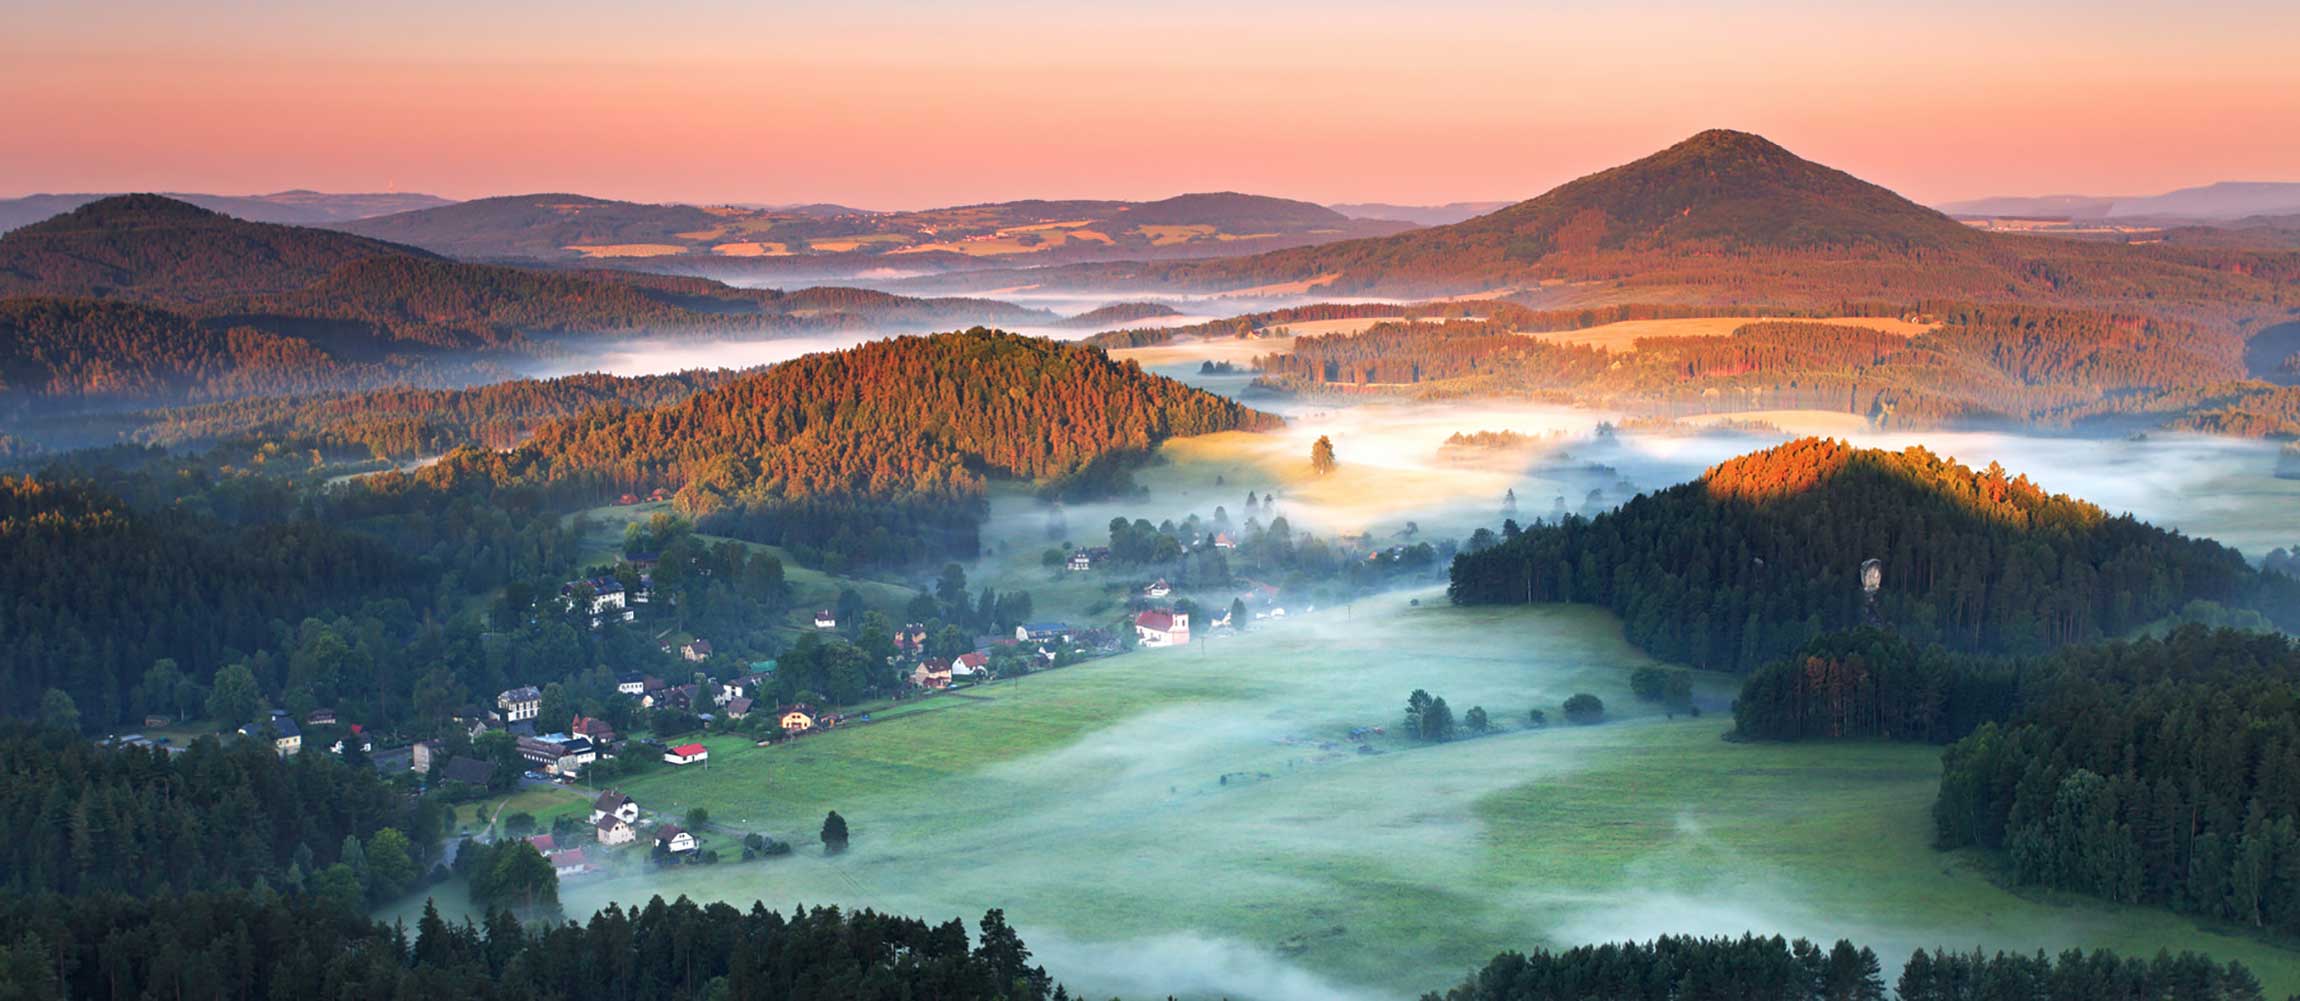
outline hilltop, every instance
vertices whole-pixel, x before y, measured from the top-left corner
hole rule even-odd
[[[528,444],[507,454],[464,449],[419,476],[440,486],[538,486],[577,496],[672,486],[680,509],[713,530],[766,543],[800,542],[864,562],[917,562],[926,557],[974,555],[990,477],[1029,481],[1051,490],[1092,493],[1123,483],[1125,465],[1169,437],[1278,426],[1278,418],[1111,358],[1097,348],[981,329],[870,342],[851,349],[807,355],[651,411],[608,406],[542,427]]]
[[[422,193],[332,193],[298,189],[267,194],[238,196],[195,193],[170,193],[166,197],[249,221],[309,225],[352,220],[449,204],[450,200]],[[0,233],[51,218],[95,201],[116,197],[119,193],[75,193],[67,194],[39,194],[0,200]]]
[[[2255,572],[2235,550],[2144,524],[1991,467],[1978,471],[1918,447],[1892,453],[1827,439],[1803,439],[1723,462],[1693,481],[1633,499],[1612,513],[1532,527],[1493,548],[1456,557],[1450,594],[1463,604],[1571,601],[1604,606],[1623,616],[1630,640],[1658,657],[1743,672],[1787,654],[1817,634],[1859,626],[1867,615],[1861,563],[1874,557],[1882,567],[1875,613],[1912,641],[1967,651],[2024,655],[2125,634],[2199,599],[2235,606],[2255,604],[2289,627],[2300,614],[2289,578]]]
[[[755,337],[814,331],[865,330],[885,324],[916,328],[968,323],[1045,324],[1058,318],[1047,312],[977,298],[922,299],[854,289],[739,289],[703,279],[608,271],[544,270],[460,262],[407,246],[331,230],[248,222],[158,195],[107,198],[0,238],[0,411],[55,400],[102,403],[214,400],[254,394],[365,388],[400,380],[449,385],[502,377],[501,362],[560,348],[565,341],[640,334]]]

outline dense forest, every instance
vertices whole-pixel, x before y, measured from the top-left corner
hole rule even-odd
[[[2291,936],[2300,934],[2300,661],[2300,648],[2282,636],[2188,628],[2162,640],[2073,648],[2022,672],[2018,710],[1999,723],[1986,723],[1947,749],[1936,814],[1942,847],[1976,846],[2003,853],[2017,881],[2096,895],[2119,902],[2155,904]]]
[[[1030,959],[1030,952],[997,910],[985,914],[972,943],[962,922],[932,923],[865,910],[797,909],[790,914],[654,898],[641,907],[609,907],[583,923],[524,925],[499,912],[481,925],[447,923],[429,908],[411,930],[343,914],[303,897],[195,893],[161,902],[114,896],[9,895],[0,905],[0,994],[29,1001],[98,997],[161,997],[203,1001],[260,1001],[279,998],[424,998],[428,999],[637,998],[655,999],[780,998],[796,1001],[932,998],[960,1001],[1039,1001],[1068,996]]]
[[[1805,439],[1721,463],[1694,481],[1633,499],[1613,512],[1527,527],[1493,547],[1456,556],[1449,594],[1461,604],[1569,601],[1604,606],[1622,616],[1628,638],[1653,655],[1709,668],[1745,672],[1784,656],[1812,637],[1857,626],[1873,615],[1916,643],[1939,643],[1953,650],[2028,654],[2126,632],[2173,613],[2195,599],[2259,609],[2281,624],[2300,622],[2300,602],[2288,577],[2261,575],[2234,552],[2212,542],[2180,536],[2043,489],[1994,466],[1978,472],[1915,447],[1897,454],[1858,448],[1833,440]],[[1872,597],[1864,593],[1861,562],[1882,560],[1881,588]]]
[[[805,357],[653,411],[602,408],[544,427],[528,445],[506,454],[465,449],[414,475],[421,482],[454,490],[469,486],[544,486],[563,496],[609,496],[618,491],[676,487],[679,507],[711,530],[768,543],[801,540],[855,562],[912,562],[975,554],[987,476],[1034,480],[1054,490],[1107,486],[1120,464],[1170,436],[1275,426],[1276,419],[1078,346],[977,328],[965,332],[886,341]]]
[[[180,755],[136,748],[100,749],[67,733],[0,722],[0,822],[12,834],[0,848],[0,883],[12,900],[41,894],[163,896],[263,885],[329,899],[351,915],[420,886],[446,815],[444,807],[389,785],[373,769],[318,752],[282,759],[265,742],[200,740]]]
[[[1915,951],[1902,967],[1890,996],[1878,956],[1843,939],[1827,949],[1809,941],[1751,936],[1737,938],[1663,937],[1650,942],[1580,946],[1560,952],[1503,953],[1445,994],[1426,994],[1423,1001],[1582,1001],[1594,998],[1643,1001],[1885,1001],[1977,1001],[1981,999],[2021,999],[2025,1001],[2093,1001],[2148,998],[2157,1001],[2259,1001],[2263,996],[2258,980],[2240,964],[2217,965],[2204,955],[2162,952],[2147,960],[2071,950],[2056,956]]]

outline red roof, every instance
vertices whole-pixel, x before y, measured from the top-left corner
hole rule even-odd
[[[1160,610],[1149,610],[1138,614],[1136,621],[1137,626],[1160,632],[1169,632],[1173,630],[1175,617],[1172,612]]]
[[[672,749],[672,753],[684,757],[689,757],[701,754],[707,753],[707,748],[699,743],[692,743],[685,745],[679,746]]]

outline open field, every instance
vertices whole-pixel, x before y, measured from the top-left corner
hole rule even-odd
[[[692,248],[678,244],[631,243],[627,244],[593,245],[574,245],[563,248],[593,259],[612,258],[637,258],[680,255],[688,252]]]
[[[2300,955],[2202,929],[2164,912],[2022,898],[1998,888],[1974,862],[1927,847],[1937,748],[1884,745],[1740,745],[1720,741],[1731,679],[1702,676],[1697,687],[1708,716],[1671,720],[1628,696],[1627,670],[1648,661],[1622,643],[1611,618],[1587,609],[1456,610],[1391,596],[1188,650],[1147,651],[922,702],[914,714],[766,748],[715,740],[710,770],[660,771],[623,783],[649,810],[668,817],[704,805],[718,823],[797,841],[798,856],[570,885],[570,911],[662,893],[744,902],[864,904],[937,918],[1004,906],[1053,972],[1086,992],[1279,998],[1392,997],[1442,985],[1499,949],[1666,932],[1766,930],[1868,939],[1893,963],[1913,947],[2196,949],[2248,962],[2278,994],[2300,985]],[[1406,692],[1417,686],[1446,697],[1458,713],[1482,703],[1507,732],[1428,747],[1381,735],[1357,754],[1350,727],[1395,724]],[[1576,690],[1604,697],[1612,718],[1598,727],[1526,727],[1525,710],[1556,705]],[[824,858],[811,835],[829,809],[848,817],[856,840],[848,855]]]
[[[1291,352],[1294,343],[1292,337],[1258,337],[1245,339],[1231,338],[1192,341],[1181,344],[1115,349],[1108,352],[1114,358],[1133,361],[1147,369],[1176,366],[1195,369],[1198,363],[1205,361],[1224,361],[1244,368],[1259,356]]]
[[[1637,339],[1648,337],[1723,337],[1748,324],[1766,321],[1762,318],[1738,317],[1702,317],[1622,321],[1578,330],[1530,333],[1526,335],[1557,343],[1593,346],[1612,352],[1633,352]],[[1933,329],[1935,325],[1910,322],[1894,318],[1870,318],[1866,317],[1824,318],[1784,317],[1782,321],[1840,326],[1864,327],[1905,337],[1912,337]]]

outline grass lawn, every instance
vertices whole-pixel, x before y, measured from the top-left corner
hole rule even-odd
[[[2214,931],[2165,912],[2024,896],[1998,886],[1981,860],[1928,846],[1938,749],[1899,745],[1754,745],[1723,742],[1731,678],[1698,677],[1706,717],[1669,719],[1627,692],[1628,669],[1650,662],[1623,643],[1613,619],[1585,608],[1453,609],[1386,598],[1182,650],[1147,651],[907,704],[884,720],[761,749],[740,738],[709,738],[711,767],[657,770],[616,783],[660,817],[704,806],[715,822],[796,842],[792,858],[628,876],[569,886],[570,913],[659,893],[743,902],[869,905],[938,920],[1003,906],[1056,975],[1089,993],[1396,998],[1443,985],[1499,950],[1681,932],[1767,931],[1870,943],[1893,965],[1915,947],[2195,949],[2248,963],[2276,996],[2300,988],[2300,954]],[[1425,746],[1385,733],[1358,751],[1351,727],[1396,725],[1406,692],[1418,686],[1448,699],[1457,716],[1480,704],[1504,727],[1498,735]],[[1525,713],[1584,690],[1606,700],[1610,721],[1594,727],[1528,726]],[[814,833],[829,809],[847,816],[856,840],[846,856],[824,857]]]

